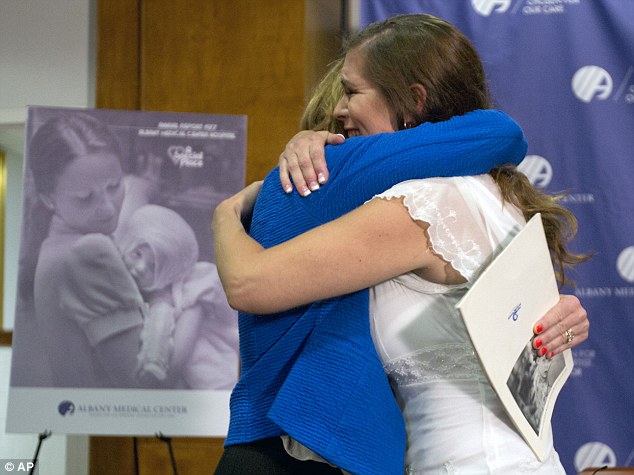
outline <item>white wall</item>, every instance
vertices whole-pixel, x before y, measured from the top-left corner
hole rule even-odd
[[[15,119],[27,105],[69,105],[85,106],[93,103],[93,51],[91,38],[93,9],[91,0],[1,0],[0,5],[0,108],[5,122],[11,113]]]
[[[27,105],[94,107],[94,18],[95,0],[0,0],[0,151],[6,154],[7,172],[7,185],[5,231],[5,255],[3,306],[3,327],[10,330],[13,325],[19,234],[22,169],[23,135]],[[40,475],[88,474],[88,438],[83,436],[53,435],[42,442],[38,465]],[[4,432],[10,368],[11,349],[3,346],[0,350],[0,459],[32,459],[38,444],[38,434],[8,434]]]

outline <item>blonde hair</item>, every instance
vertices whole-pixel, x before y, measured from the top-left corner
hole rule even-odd
[[[300,122],[300,126],[302,130],[327,130],[333,133],[343,133],[343,128],[340,122],[336,118],[334,114],[335,107],[342,97],[344,92],[340,79],[340,73],[344,60],[343,56],[331,63],[326,73],[321,79],[314,91],[305,109]]]

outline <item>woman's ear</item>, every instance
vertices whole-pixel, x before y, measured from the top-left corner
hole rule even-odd
[[[55,210],[55,206],[53,201],[50,196],[47,195],[43,193],[38,193],[38,197],[39,199],[42,203],[49,211],[54,212]]]
[[[419,83],[414,84],[409,87],[412,91],[416,102],[416,106],[418,114],[422,115],[424,111],[426,102],[426,97],[427,93],[425,87]]]

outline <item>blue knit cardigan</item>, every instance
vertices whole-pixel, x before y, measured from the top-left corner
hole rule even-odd
[[[231,396],[230,426],[226,446],[287,434],[342,469],[358,474],[403,475],[406,443],[404,422],[373,344],[370,331],[368,289],[272,315],[239,314],[241,376]],[[501,164],[509,163],[518,164],[524,157],[527,147],[521,128],[503,112],[491,110],[478,110],[443,122],[423,124],[413,129],[388,134],[351,138],[341,145],[327,147],[326,154],[330,175],[328,183],[306,198],[282,192],[276,169],[266,177],[255,207],[249,233],[265,248],[281,243],[354,209],[375,195],[406,179],[431,177],[482,174]]]

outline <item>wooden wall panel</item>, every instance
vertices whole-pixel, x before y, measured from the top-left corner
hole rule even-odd
[[[305,54],[304,75],[305,79],[304,90],[304,99],[307,104],[315,86],[326,70],[327,66],[340,54],[342,43],[342,28],[346,28],[342,24],[342,6],[340,1],[324,0],[306,0],[305,5]]]
[[[135,110],[140,108],[139,87],[139,5],[137,1],[125,0],[101,0],[97,2],[96,75],[96,107],[101,108]]]
[[[277,163],[277,159],[288,139],[296,132],[305,101],[326,66],[339,52],[340,0],[276,0],[272,2],[255,0],[97,0],[97,50],[96,105],[100,108],[231,114],[248,115],[247,150],[247,182],[263,178]],[[90,448],[90,475],[135,475],[133,437],[91,437]],[[172,442],[179,475],[212,473],[222,453],[223,438],[174,438]],[[139,474],[168,475],[172,472],[167,444],[151,437],[139,437],[137,441]]]
[[[189,0],[186,8],[172,0],[154,0],[143,3],[141,37],[141,108],[148,110],[167,110],[193,112],[244,114],[248,116],[247,150],[248,156],[247,182],[261,178],[274,166],[286,140],[296,132],[304,98],[304,65],[305,61],[304,4],[296,0],[278,0],[274,3],[255,0],[225,1]]]
[[[137,437],[136,442],[136,454],[137,462],[135,462],[135,441],[133,437],[91,437],[90,450],[90,475],[173,475],[172,463],[168,445],[157,438],[147,437]],[[174,459],[179,475],[185,475],[212,474],[222,454],[224,439],[216,438],[183,438],[173,438],[171,442]],[[138,462],[138,473],[136,466]]]

